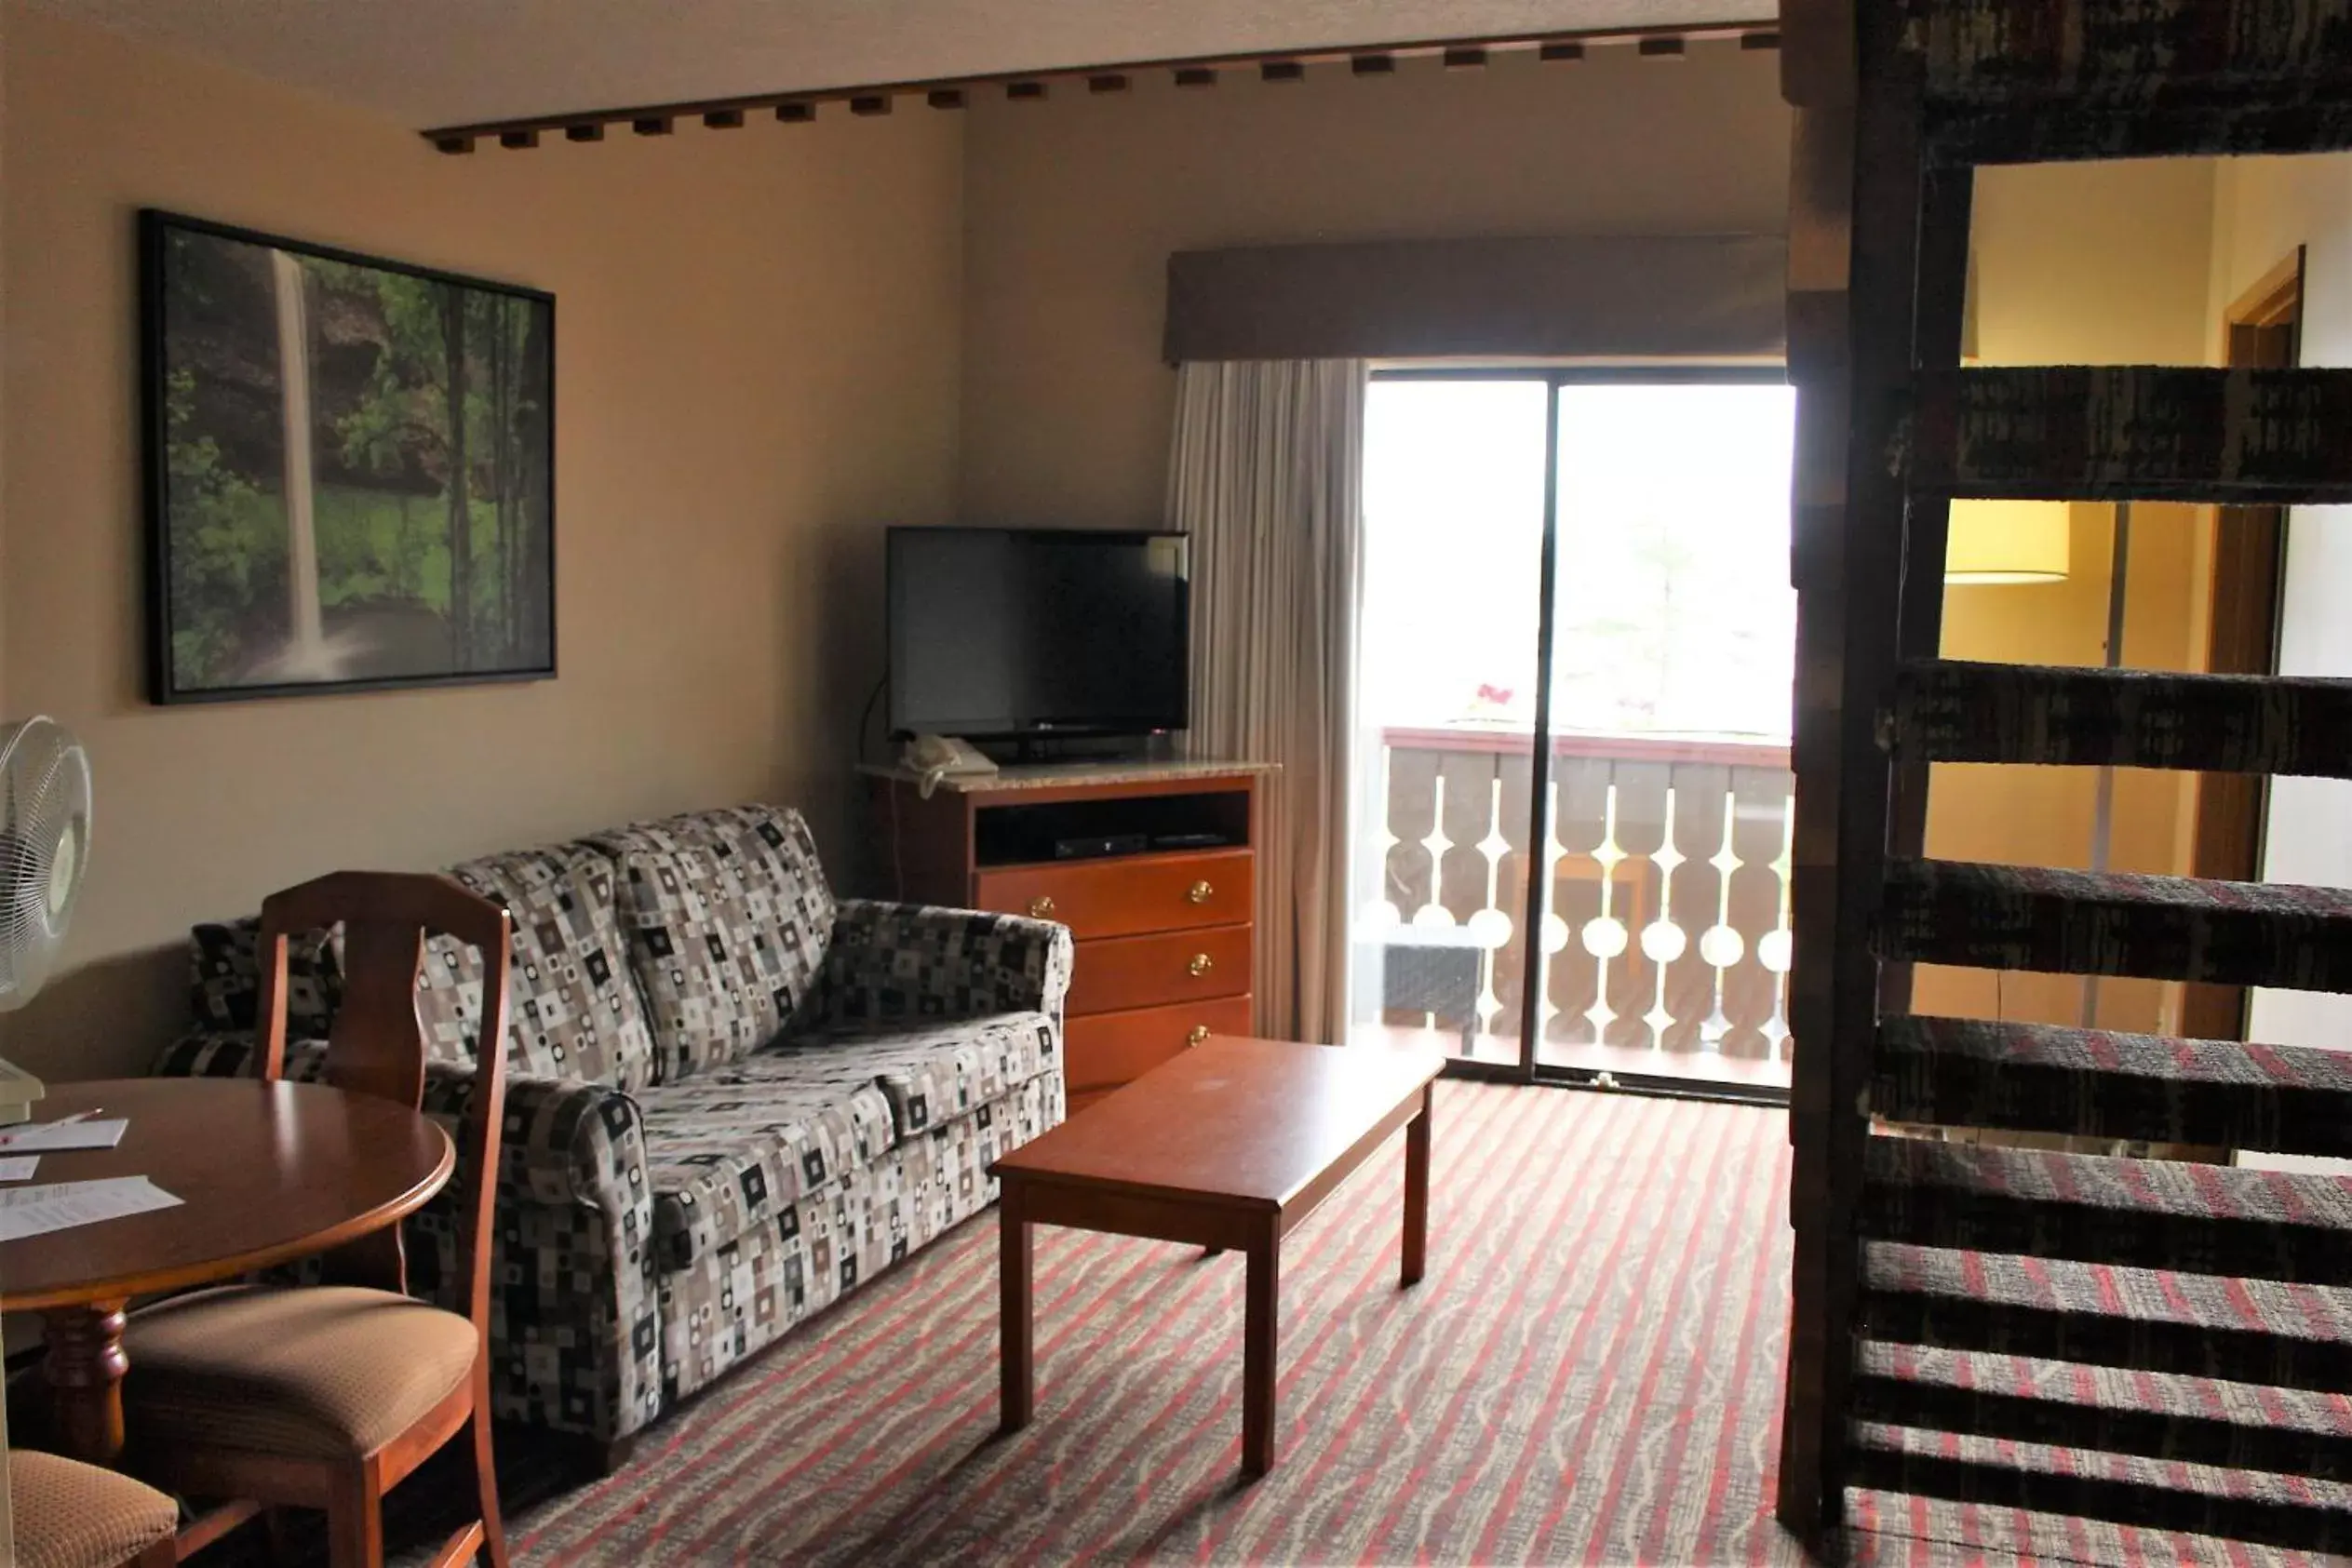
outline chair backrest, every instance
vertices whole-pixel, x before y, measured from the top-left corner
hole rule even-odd
[[[474,1088],[459,1129],[456,1203],[461,1295],[477,1328],[488,1332],[490,1222],[498,1167],[505,1081],[511,918],[501,906],[439,875],[344,871],[275,893],[262,905],[260,937],[260,1074],[271,1081],[283,1076],[287,1039],[289,940],[340,925],[343,931],[343,992],[329,1032],[324,1080],[338,1089],[391,1099],[414,1109],[422,1107],[428,1043],[419,1016],[417,985],[427,937],[445,934],[479,949],[484,968]],[[329,1275],[406,1292],[399,1227],[390,1226],[330,1259]]]

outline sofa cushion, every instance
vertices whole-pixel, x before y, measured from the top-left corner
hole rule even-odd
[[[652,1035],[628,967],[616,901],[617,871],[612,859],[589,846],[567,844],[495,855],[450,868],[449,877],[506,908],[512,918],[509,994],[510,1066],[518,1073],[637,1090],[653,1081]],[[444,1061],[468,1061],[478,1036],[483,967],[478,950],[445,936],[430,942],[421,982],[420,1010],[432,1056]]]
[[[834,1059],[870,1077],[889,1100],[897,1136],[903,1140],[966,1114],[1055,1067],[1055,1030],[1047,1016],[1038,1012],[1011,1012],[951,1023],[859,1024],[836,1026],[817,1035],[796,1039],[776,1049],[775,1054]]]
[[[763,1052],[679,1083],[640,1091],[654,1208],[654,1232],[661,1268],[675,1271],[775,1217],[849,1170],[861,1168],[895,1144],[892,1106],[863,1061],[837,1052]]]
[[[657,1050],[655,1080],[671,1084],[748,1055],[775,1039],[812,1004],[836,907],[808,828],[797,811],[758,804],[687,815],[598,835],[589,841],[614,858],[621,873],[618,900],[633,968],[645,998]]]
[[[191,999],[195,1023],[206,1030],[255,1029],[259,1001],[259,917],[253,916],[232,921],[200,923],[191,930]],[[342,979],[338,952],[324,931],[290,937],[288,943],[288,1009],[289,1039],[323,1037],[341,999]]]

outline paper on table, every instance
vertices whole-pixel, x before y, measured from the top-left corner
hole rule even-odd
[[[19,1158],[0,1158],[0,1182],[12,1182],[29,1179],[34,1173],[38,1161],[37,1156],[27,1156]]]
[[[0,1241],[11,1240],[178,1205],[183,1200],[154,1185],[145,1176],[127,1176],[75,1182],[43,1184],[19,1187],[0,1187]]]
[[[112,1148],[119,1143],[128,1126],[126,1119],[107,1119],[31,1123],[0,1133],[0,1153]]]

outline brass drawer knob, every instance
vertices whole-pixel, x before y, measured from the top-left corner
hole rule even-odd
[[[1196,1047],[1203,1043],[1210,1035],[1210,1028],[1205,1025],[1195,1025],[1188,1034],[1187,1042],[1188,1047]]]
[[[1028,906],[1028,913],[1031,918],[1049,918],[1055,912],[1056,906],[1055,899],[1049,895],[1041,895],[1032,899]]]
[[[1204,905],[1213,897],[1215,890],[1211,882],[1205,879],[1194,881],[1188,891],[1187,895],[1189,902],[1196,905]]]
[[[1196,978],[1204,975],[1213,968],[1213,960],[1207,953],[1200,953],[1193,956],[1188,966],[1189,973]]]

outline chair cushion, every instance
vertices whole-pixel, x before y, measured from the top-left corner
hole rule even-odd
[[[506,908],[512,918],[509,1012],[510,1065],[516,1071],[544,1078],[581,1080],[632,1091],[653,1081],[652,1036],[629,971],[616,901],[618,873],[612,858],[586,845],[561,845],[495,855],[450,868],[449,877]],[[422,978],[419,1009],[435,1059],[470,1062],[478,1035],[483,968],[479,951],[446,936],[431,941]]]
[[[893,1107],[866,1065],[838,1053],[763,1052],[681,1083],[658,1086],[636,1096],[643,1112],[657,1253],[665,1270],[688,1268],[697,1257],[790,1212],[792,1205],[885,1152],[896,1142]]]
[[[13,1517],[17,1568],[117,1568],[176,1532],[178,1509],[171,1497],[117,1472],[56,1456],[20,1449],[7,1455],[8,1490]]]
[[[187,1445],[307,1457],[366,1455],[403,1433],[472,1374],[479,1338],[468,1320],[406,1296],[354,1287],[280,1288],[235,1286],[174,1298],[132,1315],[125,1340],[131,1369],[124,1383],[126,1423],[142,1447],[165,1453]]]
[[[1055,1030],[1044,1014],[1038,1012],[1014,1012],[952,1022],[862,1023],[840,1025],[818,1035],[796,1039],[777,1048],[773,1054],[834,1061],[844,1070],[870,1077],[889,1100],[898,1138],[905,1139],[963,1115],[1055,1067]]]
[[[760,804],[685,815],[593,836],[588,841],[614,858],[620,866],[619,905],[632,965],[645,997],[657,1046],[656,1080],[670,1084],[753,1053],[809,1011],[835,918],[835,905],[808,827],[797,811]]]

